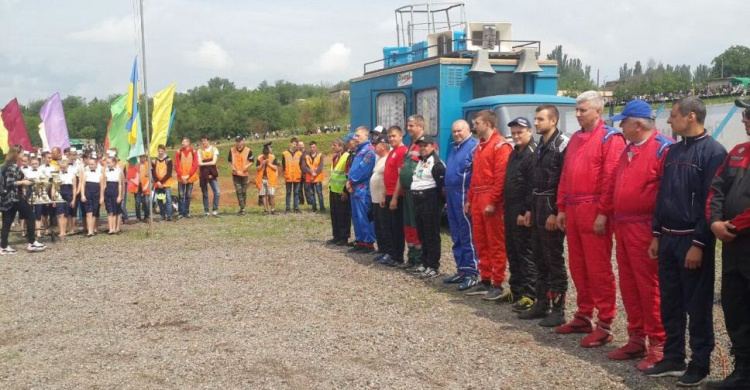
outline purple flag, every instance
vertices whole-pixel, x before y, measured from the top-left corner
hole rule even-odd
[[[63,149],[71,147],[61,99],[59,93],[55,93],[52,97],[45,102],[40,111],[40,116],[43,122],[48,142],[50,148],[57,147]]]

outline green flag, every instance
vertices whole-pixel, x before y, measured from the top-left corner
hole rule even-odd
[[[108,133],[109,147],[117,149],[118,159],[123,160],[127,160],[130,154],[129,133],[126,127],[129,117],[126,106],[127,102],[127,95],[123,95],[115,100],[110,107],[111,114],[112,118],[110,128]]]

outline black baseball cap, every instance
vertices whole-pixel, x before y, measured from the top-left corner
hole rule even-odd
[[[509,127],[515,126],[519,126],[529,128],[531,127],[531,122],[525,117],[518,117],[516,118],[510,122],[508,124]]]
[[[435,142],[432,136],[425,134],[416,141],[416,144],[424,143],[427,144],[427,143],[432,144]]]
[[[374,133],[374,134],[371,141],[372,144],[385,143],[387,142],[387,138],[381,133]]]

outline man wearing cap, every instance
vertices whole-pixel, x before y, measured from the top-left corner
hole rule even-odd
[[[422,271],[415,275],[422,279],[430,279],[439,275],[440,258],[441,254],[440,221],[440,214],[443,204],[443,188],[445,176],[445,165],[441,160],[436,152],[433,138],[426,134],[414,142],[418,145],[420,152],[420,160],[415,169],[411,185],[411,192],[415,202],[415,218],[419,240],[422,244],[422,252],[417,271]]]
[[[347,246],[350,235],[351,223],[351,207],[349,203],[349,195],[345,188],[347,180],[349,153],[345,149],[345,144],[349,140],[335,139],[332,145],[332,157],[331,172],[329,182],[329,204],[331,216],[332,232],[332,238],[326,242],[326,244],[340,246]]]
[[[542,319],[537,325],[545,327],[556,327],[563,324],[565,319],[565,297],[567,290],[568,278],[564,255],[564,232],[558,229],[556,222],[558,211],[557,206],[557,191],[569,138],[557,128],[559,121],[559,110],[553,105],[542,105],[536,108],[534,122],[537,134],[541,135],[540,142],[532,160],[533,167],[531,181],[532,195],[528,200],[530,213],[525,214],[525,222],[532,225],[532,251],[537,272],[536,285],[536,300],[530,310],[518,314],[520,320]]]
[[[355,153],[348,176],[346,187],[351,196],[352,218],[354,226],[356,245],[349,251],[355,253],[373,253],[375,239],[373,222],[370,217],[371,198],[369,184],[369,180],[374,167],[376,158],[374,149],[369,139],[369,131],[363,126],[356,129],[354,139],[357,145]]]
[[[504,190],[505,174],[509,156],[513,149],[509,142],[497,131],[497,116],[493,111],[485,110],[479,112],[474,121],[476,134],[481,138],[473,159],[474,166],[468,195],[463,211],[471,214],[474,234],[473,241],[479,261],[480,283],[467,291],[467,295],[484,295],[483,299],[491,301],[499,300],[503,295],[503,286],[507,263],[505,243],[505,229],[503,224]]]
[[[533,261],[529,200],[532,196],[531,179],[533,166],[531,161],[537,146],[532,137],[531,123],[526,117],[519,117],[508,123],[514,144],[514,148],[509,157],[506,171],[504,192],[505,196],[504,210],[505,240],[510,274],[509,283],[510,289],[504,301],[512,303],[512,310],[516,312],[528,311],[536,300],[535,290],[536,267]],[[529,212],[528,222],[526,216]]]
[[[228,162],[232,171],[232,178],[239,205],[238,215],[245,215],[245,210],[247,198],[247,191],[249,179],[249,170],[253,163],[253,157],[251,149],[245,146],[245,136],[239,135],[235,138],[236,144],[231,149],[228,158]]]
[[[416,229],[416,223],[414,215],[414,201],[411,195],[411,184],[414,172],[419,161],[419,150],[414,140],[421,138],[424,133],[424,118],[420,115],[412,115],[407,121],[407,131],[412,141],[405,155],[399,174],[393,197],[391,200],[389,207],[391,211],[397,210],[399,206],[398,196],[403,196],[403,221],[405,240],[408,248],[407,253],[408,261],[399,265],[402,269],[418,268],[422,245],[418,237]]]
[[[619,160],[615,173],[615,177],[608,190],[613,201],[613,225],[616,241],[616,253],[621,294],[627,317],[629,338],[625,345],[606,354],[611,360],[625,360],[643,358],[636,366],[641,372],[649,369],[662,359],[665,334],[661,319],[659,294],[658,263],[648,257],[648,249],[652,235],[651,224],[657,196],[663,172],[663,163],[669,147],[674,143],[672,139],[659,133],[656,128],[650,105],[643,100],[634,100],[626,104],[622,113],[611,118],[612,122],[619,121],[624,138],[629,142]]]
[[[472,136],[470,127],[467,121],[461,119],[454,122],[452,126],[452,137],[454,142],[448,153],[444,186],[447,200],[447,214],[453,245],[453,252],[457,273],[447,277],[442,281],[447,284],[458,284],[458,291],[464,291],[475,286],[478,282],[477,256],[472,240],[472,227],[470,215],[464,212],[463,206],[466,202],[472,175],[474,153],[479,141]]]
[[[567,232],[570,273],[577,290],[577,312],[571,321],[556,328],[558,334],[587,333],[580,343],[582,347],[590,348],[604,345],[613,340],[612,325],[616,312],[616,283],[611,263],[612,249],[612,235],[611,224],[612,204],[611,193],[607,189],[614,177],[614,172],[626,142],[619,131],[603,123],[602,116],[604,101],[597,91],[587,91],[577,97],[576,116],[581,129],[573,135],[567,148],[558,191],[557,205],[559,212],[556,220],[558,228]],[[598,311],[598,323],[594,325],[594,310]]]
[[[386,158],[384,173],[385,197],[384,202],[379,205],[384,208],[383,237],[383,243],[382,254],[375,260],[387,266],[393,267],[404,263],[404,253],[405,245],[404,228],[403,197],[399,197],[396,193],[396,188],[399,177],[399,172],[404,162],[404,157],[408,149],[403,143],[403,130],[398,126],[390,126],[387,131],[387,136],[391,149]],[[395,210],[391,210],[390,205],[395,197],[397,205]]]
[[[750,166],[750,142],[739,144],[730,152],[714,178],[708,195],[707,216],[712,231],[722,243],[722,265],[721,300],[727,331],[731,341],[731,352],[735,358],[735,369],[725,380],[709,382],[707,387],[713,389],[731,389],[750,388],[750,303],[750,234],[750,181],[743,179]],[[746,133],[750,137],[750,103],[737,99],[736,105],[745,109],[741,119]]]
[[[681,386],[699,386],[710,372],[710,356],[715,344],[713,328],[713,301],[715,270],[715,240],[706,218],[706,203],[712,179],[726,156],[726,150],[707,133],[703,125],[706,115],[705,105],[699,98],[687,97],[673,103],[668,122],[674,133],[682,137],[681,141],[671,146],[665,158],[662,179],[657,198],[652,227],[654,236],[649,247],[649,256],[658,262],[662,321],[666,334],[663,360],[644,373],[650,377],[679,376],[677,384]],[[689,326],[691,361],[686,367],[685,362],[686,354],[685,347],[686,325]]]

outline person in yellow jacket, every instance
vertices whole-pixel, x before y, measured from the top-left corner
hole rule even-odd
[[[275,203],[274,199],[276,187],[278,183],[278,167],[276,164],[276,158],[271,152],[271,142],[264,144],[262,155],[257,158],[256,165],[256,169],[257,173],[255,183],[261,197],[262,197],[264,210],[263,215],[275,214]]]
[[[245,147],[245,137],[240,135],[236,137],[236,145],[231,148],[228,158],[228,162],[231,169],[233,182],[239,205],[238,215],[245,215],[245,211],[249,178],[249,170],[252,165],[254,158],[253,154],[249,147]]]
[[[290,206],[292,206],[295,213],[300,213],[299,206],[299,190],[302,179],[301,162],[302,156],[302,152],[298,150],[298,139],[295,137],[290,140],[290,147],[282,153],[282,168],[284,175],[286,190],[286,206],[285,210],[288,214],[291,210]],[[291,204],[293,198],[293,204]]]
[[[348,140],[338,139],[333,140],[332,149],[332,160],[329,187],[330,192],[329,196],[332,230],[332,238],[325,242],[329,245],[344,246],[348,245],[351,229],[351,207],[349,201],[349,195],[345,188],[349,165],[349,152],[345,150]],[[348,138],[352,138],[349,134]]]
[[[305,156],[305,162],[304,166],[305,176],[305,190],[307,194],[307,198],[311,206],[313,212],[317,212],[316,201],[316,195],[320,208],[321,213],[327,211],[324,204],[322,184],[324,177],[323,169],[324,167],[324,158],[323,154],[319,152],[315,141],[311,141],[309,144],[309,152]]]

